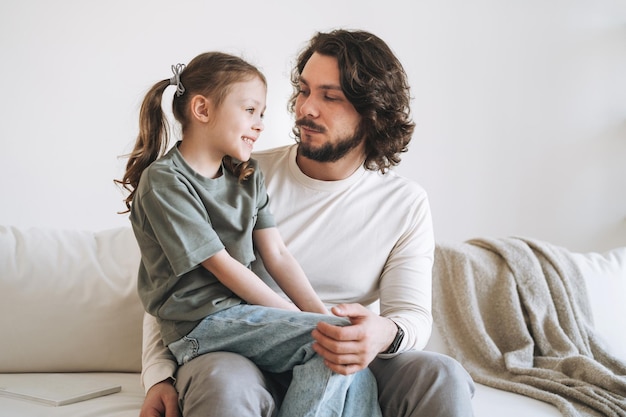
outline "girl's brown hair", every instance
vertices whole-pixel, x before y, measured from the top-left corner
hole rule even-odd
[[[232,84],[257,77],[267,84],[265,77],[256,67],[238,57],[219,52],[206,52],[194,58],[179,75],[179,81],[184,88],[184,93],[180,87],[174,95],[172,102],[173,117],[181,124],[183,136],[189,124],[188,107],[192,97],[199,94],[209,98],[217,108],[227,95]],[[147,93],[141,106],[139,118],[139,131],[134,148],[129,155],[123,179],[114,181],[130,193],[124,201],[127,209],[124,213],[129,211],[142,173],[149,165],[165,153],[169,145],[169,127],[167,119],[162,109],[162,96],[167,87],[173,84],[169,78],[156,83]],[[228,156],[224,158],[224,166],[241,180],[248,178],[254,170],[245,162],[239,162]]]

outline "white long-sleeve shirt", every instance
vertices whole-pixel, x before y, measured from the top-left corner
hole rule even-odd
[[[254,155],[264,173],[272,211],[286,245],[301,265],[319,296],[328,305],[343,303],[359,303],[379,309],[381,315],[393,319],[406,333],[399,350],[422,349],[426,344],[430,335],[432,323],[431,308],[431,283],[434,246],[433,230],[430,209],[426,192],[417,184],[391,171],[385,174],[360,168],[347,179],[336,181],[319,181],[306,176],[296,164],[297,144],[260,152]],[[148,315],[144,321],[144,339],[142,379],[146,390],[156,383],[173,376],[176,366],[168,350],[161,344],[156,321]],[[276,290],[281,291],[272,281],[267,281]]]

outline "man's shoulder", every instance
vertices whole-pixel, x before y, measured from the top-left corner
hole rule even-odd
[[[291,150],[295,145],[285,145],[278,147],[259,151],[255,151],[252,156],[258,163],[259,167],[267,174],[267,171],[274,169],[282,163],[287,163]]]
[[[390,170],[383,174],[378,171],[367,171],[367,174],[371,181],[375,183],[380,187],[387,191],[388,193],[393,194],[400,192],[407,193],[414,195],[421,195],[426,196],[426,191],[418,182],[399,174],[395,170]]]
[[[264,161],[278,159],[289,155],[291,148],[296,145],[286,145],[278,147],[253,152],[253,158],[262,163]]]

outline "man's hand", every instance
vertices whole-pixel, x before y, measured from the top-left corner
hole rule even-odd
[[[148,391],[144,400],[140,413],[140,417],[181,417],[178,405],[178,394],[171,380],[169,379],[152,386]]]
[[[378,315],[359,304],[343,304],[333,307],[332,312],[337,316],[350,318],[352,325],[343,327],[332,325],[321,321],[312,333],[314,340],[313,349],[325,359],[326,366],[335,372],[346,375],[354,373],[368,366],[375,358],[377,354],[387,349],[394,339],[397,332],[397,327],[391,320]]]

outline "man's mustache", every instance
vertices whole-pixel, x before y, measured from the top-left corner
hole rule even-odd
[[[319,133],[324,133],[327,131],[324,127],[317,124],[309,119],[303,118],[301,119],[300,119],[295,122],[296,126],[300,127],[304,127]]]

